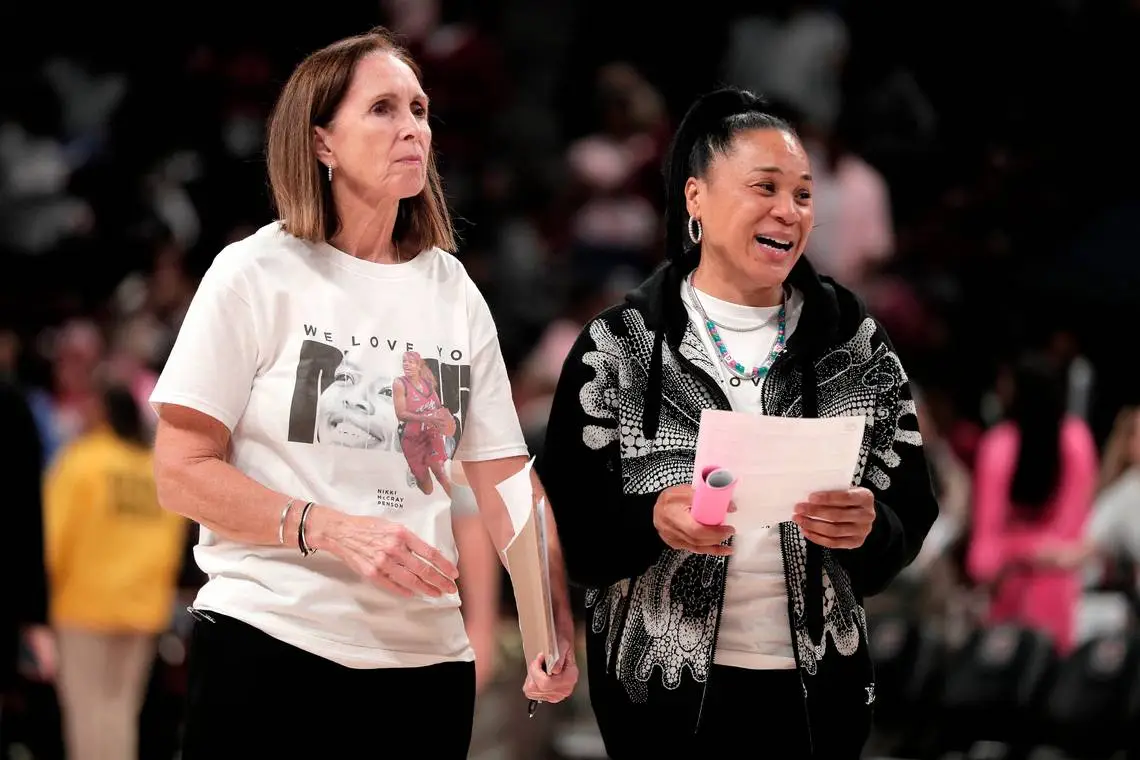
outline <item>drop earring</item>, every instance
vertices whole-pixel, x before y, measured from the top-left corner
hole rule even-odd
[[[331,164],[327,166],[328,170],[328,179],[330,184],[333,178],[333,168]]]

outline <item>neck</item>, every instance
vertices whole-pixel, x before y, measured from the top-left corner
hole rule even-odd
[[[736,278],[723,271],[716,263],[703,258],[693,274],[693,286],[719,300],[744,306],[763,307],[777,306],[783,302],[783,284],[767,285],[759,285]]]
[[[333,196],[341,229],[329,240],[333,246],[357,258],[373,262],[387,264],[400,263],[401,257],[393,237],[393,233],[398,211],[398,200],[384,201],[377,204],[334,185]]]

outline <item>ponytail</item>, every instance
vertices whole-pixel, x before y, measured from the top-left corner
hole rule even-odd
[[[1014,397],[1008,416],[1019,432],[1018,454],[1010,487],[1010,499],[1026,517],[1039,517],[1058,487],[1062,467],[1061,448],[1061,430],[1066,413],[1065,378],[1047,358],[1030,355],[1020,360],[1015,368]]]

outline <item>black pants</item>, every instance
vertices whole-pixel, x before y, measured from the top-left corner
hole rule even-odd
[[[185,760],[246,760],[250,758],[310,758],[389,757],[408,747],[418,747],[417,754],[441,760],[466,760],[470,743],[475,701],[474,663],[451,663],[415,668],[351,669],[286,644],[242,622],[210,611],[211,622],[198,618],[191,638],[186,719],[181,757]]]
[[[664,721],[651,704],[645,705],[626,702],[613,716],[598,716],[611,760],[642,760],[647,757],[667,760],[717,756],[753,760],[798,760],[811,757],[811,741],[798,671],[794,669],[763,671],[713,666],[699,728],[695,735],[688,721]]]

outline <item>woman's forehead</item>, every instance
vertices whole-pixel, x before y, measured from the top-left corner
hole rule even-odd
[[[750,174],[781,174],[804,181],[811,181],[810,161],[798,139],[788,131],[777,129],[755,129],[742,132],[736,135],[727,154],[722,157],[722,163],[741,173]]]
[[[414,72],[408,64],[388,51],[376,51],[363,57],[357,64],[346,97],[354,100],[358,99],[375,100],[384,97],[396,97],[409,100],[417,99],[428,100]]]

